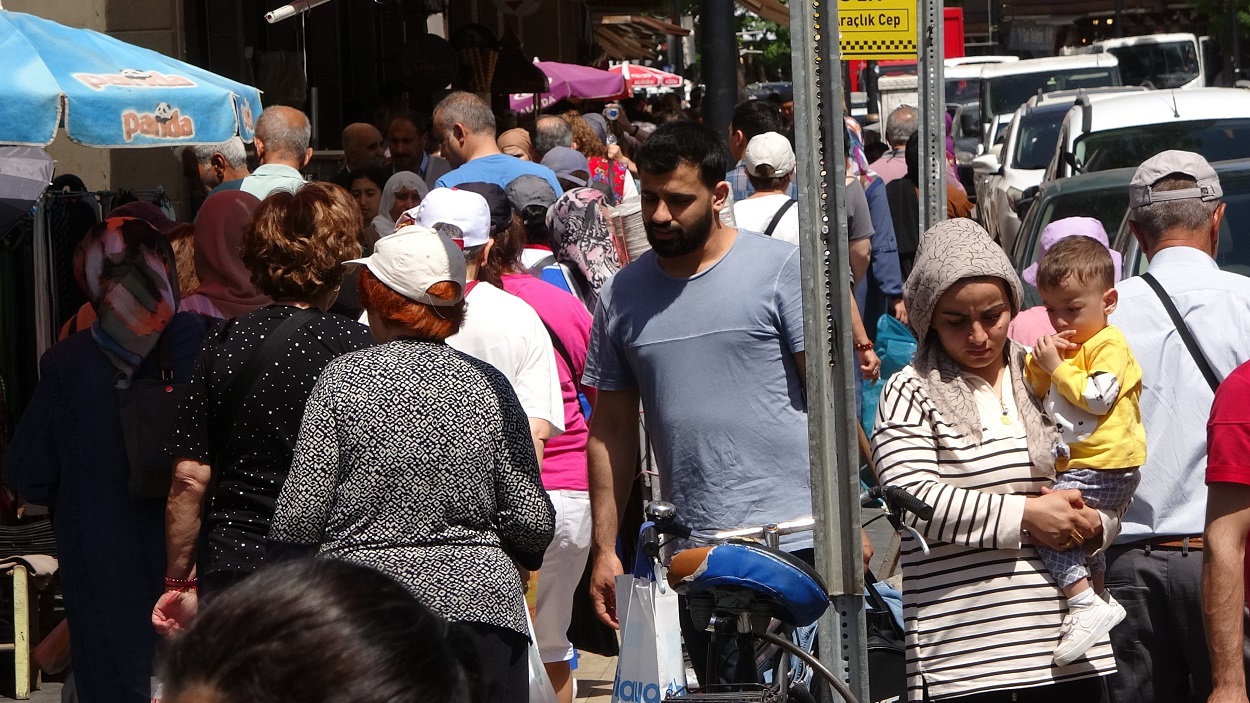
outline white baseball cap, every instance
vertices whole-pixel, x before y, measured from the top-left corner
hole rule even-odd
[[[463,299],[466,282],[466,267],[462,250],[451,238],[432,229],[416,225],[408,225],[390,235],[379,239],[369,257],[349,261],[344,264],[362,264],[386,286],[413,301],[441,307],[457,304]],[[444,281],[454,283],[459,290],[453,299],[445,299],[429,295],[427,291],[432,285]]]
[[[748,143],[745,153],[745,165],[748,175],[758,176],[757,167],[765,165],[772,167],[773,171],[771,178],[781,178],[787,176],[795,170],[796,164],[795,155],[788,139],[779,133],[773,132],[768,132],[754,136]]]
[[[432,229],[438,224],[450,224],[460,229],[462,236],[458,239],[453,237],[453,241],[462,248],[471,248],[486,244],[490,237],[491,223],[490,207],[485,198],[479,194],[466,189],[446,188],[436,188],[431,190],[414,210],[408,211],[417,226]]]

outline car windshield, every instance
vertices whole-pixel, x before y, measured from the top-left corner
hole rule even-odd
[[[1012,156],[1012,167],[1017,169],[1034,170],[1046,169],[1049,164],[1058,141],[1058,135],[1065,112],[1057,109],[1033,112],[1022,116],[1017,128],[1019,131]]]
[[[1128,197],[1126,185],[1058,194],[1044,199],[1030,210],[1018,236],[1028,238],[1028,257],[1018,261],[1021,269],[1038,260],[1040,253],[1040,232],[1052,222],[1070,217],[1093,217],[1098,218],[1108,233],[1117,231],[1128,208]],[[1040,303],[1040,297],[1034,287],[1026,283],[1026,305]]]
[[[1147,85],[1156,89],[1179,88],[1199,78],[1199,62],[1195,45],[1189,41],[1163,43],[1148,43],[1106,49],[1118,59],[1121,78],[1125,85]]]
[[[980,78],[966,78],[964,79],[947,79],[945,82],[946,104],[965,104],[979,100],[980,94]]]
[[[1091,67],[1085,68],[1002,76],[985,80],[983,102],[990,107],[989,114],[997,115],[1014,112],[1018,107],[1040,91],[1045,93],[1062,90],[1120,85],[1119,75],[1115,67]]]
[[[1077,139],[1072,152],[1084,173],[1123,167],[1136,167],[1147,159],[1165,150],[1174,149],[1195,152],[1211,161],[1237,159],[1250,157],[1250,117],[1245,117],[1136,126],[1090,133]]]

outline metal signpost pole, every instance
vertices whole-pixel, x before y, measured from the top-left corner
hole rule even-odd
[[[946,172],[944,75],[944,21],[942,0],[921,0],[923,19],[919,29],[919,55],[918,59],[920,130],[919,142],[920,152],[920,230],[925,231],[946,217]]]
[[[812,497],[815,520],[815,564],[830,589],[832,605],[820,622],[822,663],[845,679],[859,700],[868,700],[860,529],[858,463],[853,392],[853,356],[850,325],[850,281],[845,201],[844,114],[836,0],[791,0],[790,6],[799,193],[799,209]]]

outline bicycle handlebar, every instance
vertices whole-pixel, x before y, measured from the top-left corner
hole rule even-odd
[[[876,486],[860,494],[861,504],[868,504],[879,499],[883,500],[891,512],[910,511],[922,520],[927,521],[931,519],[934,511],[933,507],[921,500],[904,489],[897,486],[887,485],[885,486]]]

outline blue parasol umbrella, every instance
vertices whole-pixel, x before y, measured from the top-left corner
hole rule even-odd
[[[92,30],[69,27],[32,15],[0,9],[0,54],[3,58],[4,78],[0,83],[0,144],[46,146],[54,140],[59,125],[72,140],[83,145],[109,148],[168,146],[222,142],[236,135],[251,142],[255,120],[262,108],[258,90],[148,49],[138,47]]]

